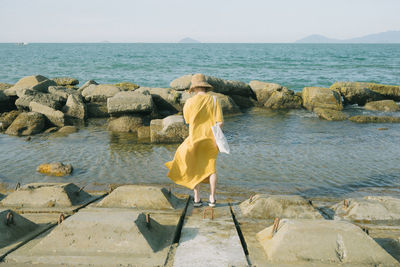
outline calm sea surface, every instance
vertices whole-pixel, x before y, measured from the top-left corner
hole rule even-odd
[[[26,46],[17,46],[13,44],[0,44],[0,82],[15,83],[21,77],[34,74],[41,74],[48,77],[69,76],[78,78],[81,84],[91,78],[100,83],[113,83],[123,81],[131,81],[143,86],[168,87],[170,81],[184,74],[199,72],[223,78],[248,82],[254,79],[279,83],[295,90],[300,90],[305,86],[330,86],[333,82],[341,80],[378,82],[388,84],[400,84],[400,45],[322,44],[98,44],[30,44]],[[218,167],[221,189],[228,191],[246,191],[301,194],[307,196],[333,196],[375,194],[400,194],[400,124],[373,124],[361,125],[348,122],[329,122],[320,120],[313,114],[303,110],[284,112],[272,112],[260,109],[253,109],[236,116],[227,117],[225,131],[232,147],[232,155],[221,155],[218,160]],[[164,162],[172,159],[178,145],[156,145],[139,143],[130,135],[117,135],[106,131],[105,120],[92,120],[87,127],[67,137],[53,137],[49,135],[36,135],[29,142],[22,138],[0,135],[0,182],[12,185],[18,181],[22,183],[41,181],[70,181],[80,184],[113,183],[145,183],[168,184]],[[75,169],[73,175],[67,178],[47,177],[34,172],[39,163],[62,161],[73,165]],[[356,107],[349,107],[344,111],[350,114],[375,114]],[[378,131],[378,127],[389,127],[387,131]],[[396,113],[389,115],[400,116]]]

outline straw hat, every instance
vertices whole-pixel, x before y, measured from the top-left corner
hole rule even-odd
[[[191,81],[191,85],[189,89],[189,92],[191,92],[196,88],[204,88],[207,90],[205,91],[212,90],[213,88],[206,80],[205,75],[198,73],[200,74],[194,74],[192,77]]]

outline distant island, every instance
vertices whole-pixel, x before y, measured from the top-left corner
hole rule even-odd
[[[296,41],[296,43],[400,43],[400,31],[388,31],[380,33],[371,34],[360,37],[348,39],[334,39],[326,37],[322,35],[314,34],[301,39]]]
[[[200,41],[187,37],[182,39],[178,42],[181,43],[201,43]]]

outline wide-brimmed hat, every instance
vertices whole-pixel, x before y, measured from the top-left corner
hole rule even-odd
[[[194,74],[192,77],[191,81],[191,85],[189,89],[189,92],[191,92],[196,88],[205,88],[208,92],[208,90],[212,90],[213,88],[206,80],[205,75],[198,73],[200,74]]]

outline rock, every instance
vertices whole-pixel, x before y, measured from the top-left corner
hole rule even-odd
[[[175,209],[183,207],[185,201],[176,197],[173,193],[169,193],[167,189],[153,186],[131,185],[118,186],[115,190],[114,190],[106,197],[97,204],[97,207],[110,208],[128,208],[149,209],[158,210],[171,209]]]
[[[62,97],[66,101],[69,95],[75,95],[80,96],[79,92],[75,89],[67,88],[63,86],[49,86],[48,90],[50,94],[58,95],[58,96]]]
[[[359,266],[394,266],[398,265],[397,261],[357,226],[345,221],[321,220],[301,220],[285,219],[280,221],[276,232],[273,233],[274,226],[268,227],[257,233],[257,237],[266,254],[269,264],[304,266],[338,265]]]
[[[143,125],[143,120],[141,117],[131,116],[123,116],[116,119],[111,120],[108,125],[108,129],[109,131],[118,132],[127,132],[136,133],[139,127]]]
[[[369,102],[365,104],[364,108],[368,110],[380,111],[391,112],[395,112],[400,110],[400,108],[396,103],[395,101],[391,100],[383,100],[379,101],[375,101]]]
[[[368,196],[361,198],[350,198],[331,207],[331,209],[335,212],[334,217],[336,219],[342,219],[354,221],[372,222],[376,223],[378,222],[400,220],[400,199],[392,197],[386,196]],[[344,205],[345,202],[348,203],[348,207]]]
[[[274,92],[279,91],[285,90],[285,87],[275,83],[271,83],[259,81],[258,80],[254,80],[249,83],[249,85],[255,94],[257,101],[261,104],[259,105],[264,105],[269,98]]]
[[[58,129],[57,133],[61,134],[65,134],[65,135],[78,132],[79,129],[75,126],[65,126]]]
[[[39,208],[62,207],[71,207],[86,203],[93,198],[89,194],[72,183],[31,183],[23,186],[10,194],[0,202],[3,206],[16,207]]]
[[[65,114],[68,117],[82,120],[86,119],[87,115],[86,105],[84,104],[81,96],[79,95],[69,95],[66,103],[62,110]]]
[[[24,112],[20,114],[17,117],[7,129],[5,133],[9,135],[22,136],[33,135],[39,133],[44,129],[46,121],[44,116],[41,114],[34,112]]]
[[[241,108],[247,109],[245,108],[250,108],[256,105],[256,101],[253,98],[249,97],[245,97],[237,95],[231,95],[232,100]]]
[[[139,88],[140,86],[136,84],[129,82],[120,82],[122,83],[118,83],[114,85],[117,86],[120,90],[125,91],[132,91]]]
[[[12,111],[5,113],[3,113],[0,117],[0,131],[4,131],[8,128],[21,112],[21,111],[16,110],[12,110]]]
[[[107,104],[103,102],[93,102],[89,103],[86,103],[87,115],[88,118],[100,118],[109,117],[108,109],[107,108]]]
[[[185,91],[181,93],[180,103],[182,107],[183,107],[187,100],[196,94],[192,93],[187,92],[189,91]]]
[[[38,166],[36,171],[50,176],[66,176],[71,174],[73,170],[72,166],[73,165],[69,164],[64,165],[63,163],[59,162],[53,162],[55,163],[43,164],[42,164]]]
[[[343,106],[340,94],[337,92],[327,88],[315,87],[305,87],[302,92],[303,106],[307,109],[311,111],[315,108],[322,108],[327,109],[342,110]]]
[[[371,83],[361,82],[336,82],[329,88],[336,90],[342,94],[344,99],[346,103],[363,105],[367,102],[371,101],[375,101],[385,99],[391,99],[396,101],[400,101],[400,86],[392,85],[387,85]]]
[[[137,131],[138,139],[150,139],[150,126],[141,126],[137,128]]]
[[[177,113],[177,112],[182,110],[182,106],[180,103],[181,93],[175,90],[168,88],[156,88],[142,87],[138,89],[135,91],[145,93],[147,90],[151,95],[155,105],[156,106],[158,111],[162,112],[167,115],[171,115]]]
[[[251,200],[249,199],[243,202],[239,206],[241,211],[244,216],[253,218],[264,219],[273,219],[277,217],[282,218],[314,219],[321,219],[323,218],[321,214],[313,208],[313,207],[307,200],[300,196],[290,195],[270,195],[258,194],[253,196]]]
[[[344,113],[341,111],[330,109],[319,108],[315,108],[314,111],[318,116],[319,118],[330,121],[340,121],[347,120],[348,116]]]
[[[226,80],[219,78],[211,76],[205,76],[207,82],[213,86],[214,92],[229,95],[253,96],[253,93],[249,85],[243,82],[238,81]],[[171,88],[177,90],[184,90],[189,89],[191,82],[192,75],[185,75],[178,78],[171,82],[170,85]]]
[[[225,114],[232,114],[239,113],[240,111],[239,107],[236,104],[232,99],[232,98],[226,95],[218,93],[212,92],[207,93],[209,94],[216,97],[220,104],[223,112]]]
[[[12,87],[14,85],[12,84],[4,83],[0,83],[0,90],[2,91]]]
[[[15,96],[17,95],[16,90],[23,89],[29,89],[43,81],[47,80],[49,79],[45,77],[40,75],[37,75],[33,76],[29,76],[22,78],[13,86],[3,91],[8,96]]]
[[[188,126],[184,122],[183,116],[179,115],[173,115],[162,119],[151,120],[150,127],[150,138],[152,143],[176,143],[181,142],[187,137],[189,133]]]
[[[98,85],[98,83],[93,80],[88,80],[90,81],[85,82],[77,91],[80,93],[89,86],[92,85]]]
[[[58,77],[51,79],[56,82],[57,85],[62,86],[71,85],[75,85],[79,84],[79,81],[77,79],[70,77]]]
[[[154,107],[154,103],[153,102],[152,97],[148,91],[143,92],[137,91],[132,91],[134,92],[129,91],[125,92],[120,92],[115,95],[107,100],[107,104],[108,112],[113,115],[120,114],[148,114],[152,112]]]
[[[112,97],[121,91],[120,90],[119,88],[113,85],[104,84],[96,85],[92,84],[83,89],[82,92],[82,96],[84,97],[86,101],[97,102],[106,102],[108,98]]]
[[[41,104],[54,109],[60,109],[65,103],[65,98],[61,97],[61,96],[45,93],[37,92],[29,90],[26,90],[23,96],[17,99],[15,103],[18,109],[23,110],[28,110],[29,108],[29,104],[32,102],[40,103]]]
[[[374,116],[362,115],[358,115],[349,118],[350,121],[358,123],[400,123],[400,117],[382,116]]]
[[[46,133],[52,133],[58,131],[59,127],[51,127],[47,129],[43,132]]]
[[[294,92],[285,88],[280,91],[277,91],[273,92],[264,105],[265,108],[274,109],[300,109],[302,106],[302,98],[294,94]]]
[[[65,123],[64,114],[63,112],[56,110],[52,108],[36,102],[30,102],[29,108],[30,106],[31,111],[39,113],[45,115],[48,120],[54,125],[59,127],[63,127]]]
[[[12,110],[13,108],[14,110],[15,104],[14,106],[15,99],[11,98],[13,97],[6,96],[2,90],[0,90],[0,113],[3,112],[7,112]]]

